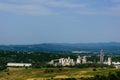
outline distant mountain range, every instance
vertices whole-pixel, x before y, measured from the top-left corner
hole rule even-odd
[[[112,51],[119,53],[120,51],[120,43],[116,42],[110,42],[108,43],[74,43],[76,44],[68,43],[47,43],[41,44],[27,45],[0,45],[0,50],[10,50],[19,51],[23,51],[38,52],[62,52],[60,53],[68,52],[77,51],[84,50],[89,51],[87,50],[91,51],[95,50],[94,51],[96,50],[97,51],[101,49],[103,49],[110,52],[110,51],[114,52]]]

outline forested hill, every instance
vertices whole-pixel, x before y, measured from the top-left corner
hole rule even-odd
[[[62,43],[50,43],[42,44],[28,45],[0,45],[0,50],[10,50],[21,51],[25,51],[40,52],[69,52],[73,51],[88,50],[98,50],[103,49],[107,51],[120,51],[120,43],[115,42],[112,42],[108,43],[78,43],[74,44]]]

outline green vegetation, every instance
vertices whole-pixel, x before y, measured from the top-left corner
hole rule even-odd
[[[9,67],[9,68],[6,69],[8,70],[2,71],[0,73],[0,80],[43,80],[41,79],[52,80],[50,79],[55,80],[62,80],[60,79],[65,80],[114,80],[112,79],[95,79],[98,75],[99,77],[97,78],[106,77],[106,78],[116,75],[114,76],[118,76],[120,75],[120,71],[119,69],[109,68],[105,69],[101,68],[81,68],[83,69],[79,68],[70,68],[66,67],[62,68],[33,68],[35,69],[31,68],[26,69],[24,68],[13,68]],[[118,79],[113,79],[116,80]]]
[[[116,71],[114,72],[109,72],[107,76],[103,75],[95,75],[94,77],[84,78],[82,79],[85,80],[120,80],[120,71]]]
[[[111,78],[115,77],[115,80],[119,79],[120,71],[119,69],[115,69],[110,66],[102,64],[96,64],[96,63],[99,59],[99,57],[97,56],[87,57],[87,60],[92,61],[94,61],[95,62],[92,64],[85,64],[73,66],[65,67],[59,66],[55,67],[50,65],[46,65],[46,63],[53,59],[57,59],[62,58],[60,57],[67,58],[69,56],[75,60],[76,60],[77,56],[78,55],[72,54],[57,54],[49,53],[31,52],[27,52],[9,51],[0,51],[0,80],[41,80],[45,79],[48,80],[67,80],[104,80],[104,79],[108,80],[112,80]],[[33,66],[29,68],[27,67],[20,68],[10,67],[6,67],[6,64],[10,62],[23,63],[32,63]],[[119,56],[114,56],[112,60],[119,61],[120,57]],[[95,61],[93,60],[97,60]]]
[[[48,53],[34,52],[26,52],[12,51],[0,51],[0,66],[6,65],[6,64],[10,62],[21,63],[32,63],[33,65],[33,67],[39,67],[37,68],[45,66],[47,62],[48,62],[53,59],[57,59],[62,57],[66,58],[65,57],[67,58],[69,55],[70,57],[75,59],[77,57],[75,55],[69,54],[62,54]]]

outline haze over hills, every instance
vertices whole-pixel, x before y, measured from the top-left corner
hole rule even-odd
[[[59,52],[63,53],[65,52],[80,51],[84,50],[87,51],[99,51],[101,49],[105,50],[109,53],[114,53],[119,54],[120,52],[120,43],[116,42],[110,42],[108,43],[46,43],[40,44],[26,45],[0,45],[0,50],[10,50],[19,51],[23,51],[38,52]]]

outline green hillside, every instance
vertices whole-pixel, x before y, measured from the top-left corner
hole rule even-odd
[[[82,68],[84,69],[78,68],[40,68],[34,69],[28,68],[30,69],[20,68],[8,68],[7,71],[1,71],[0,74],[0,80],[58,80],[72,78],[72,80],[76,79],[77,80],[83,80],[83,78],[92,77],[96,75],[98,75],[107,76],[109,72],[115,73],[114,72],[119,71],[119,69],[110,68],[106,69],[100,68],[92,69],[94,68]]]

